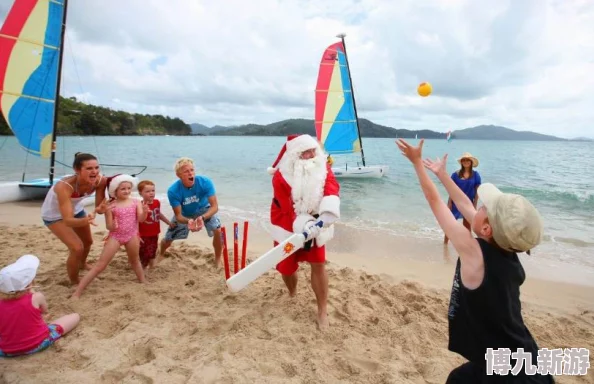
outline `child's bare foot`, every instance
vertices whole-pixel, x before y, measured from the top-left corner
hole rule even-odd
[[[164,257],[164,256],[159,254],[155,259],[151,260],[150,264],[152,269],[153,268],[157,266],[157,265],[163,261]]]

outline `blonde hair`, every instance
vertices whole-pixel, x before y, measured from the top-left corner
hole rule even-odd
[[[186,165],[189,165],[194,166],[194,164],[193,160],[187,157],[181,157],[175,162],[174,169],[176,173],[177,174],[182,167]]]
[[[9,293],[0,292],[0,300],[15,300],[21,297],[29,292],[34,288],[33,284],[33,280],[26,288],[22,290]]]

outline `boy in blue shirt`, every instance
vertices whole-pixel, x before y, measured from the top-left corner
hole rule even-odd
[[[215,265],[220,266],[222,248],[221,229],[221,223],[217,214],[218,210],[218,205],[213,182],[205,176],[196,176],[193,159],[182,157],[176,161],[174,168],[179,179],[170,186],[167,193],[169,202],[175,214],[171,220],[172,226],[167,231],[161,243],[160,252],[155,264],[159,263],[164,257],[165,252],[171,245],[174,240],[187,239],[189,231],[196,232],[205,227],[209,237],[213,237],[213,245],[215,256]]]

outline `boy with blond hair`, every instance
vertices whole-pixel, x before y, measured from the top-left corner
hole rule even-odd
[[[217,214],[218,210],[218,204],[214,185],[210,178],[196,174],[193,160],[187,157],[182,157],[177,160],[174,166],[175,173],[178,178],[169,188],[167,194],[169,202],[173,210],[174,214],[171,220],[172,225],[167,231],[164,238],[161,242],[160,252],[155,264],[159,263],[164,257],[165,252],[171,245],[174,240],[187,239],[189,231],[196,232],[205,227],[209,237],[213,237],[213,245],[215,256],[215,265],[219,266],[221,261],[222,246],[221,231],[221,223]]]

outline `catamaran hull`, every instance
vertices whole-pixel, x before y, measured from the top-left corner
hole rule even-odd
[[[48,185],[50,180],[46,179],[40,179],[29,182],[24,185],[20,182],[0,182],[0,203],[6,203],[30,200],[39,200],[44,199],[49,189]],[[34,184],[38,181],[38,185]]]
[[[382,166],[362,166],[340,167],[333,167],[332,170],[336,178],[380,178],[384,176],[387,172],[389,168],[388,166]]]

